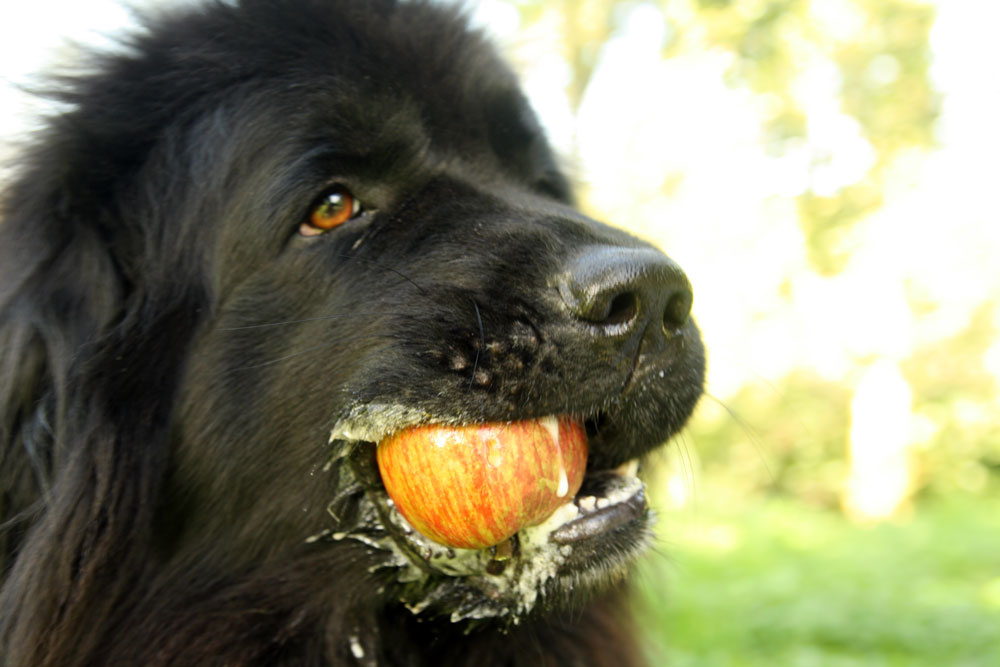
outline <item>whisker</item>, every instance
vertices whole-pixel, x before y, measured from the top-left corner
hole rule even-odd
[[[474,298],[472,301],[475,311],[480,335],[480,344],[476,351],[476,355],[472,372],[468,388],[471,391],[475,378],[481,351],[485,348],[485,337],[483,324],[480,311]]]
[[[707,391],[703,395],[717,404],[728,414],[744,433],[754,447],[768,476],[772,483],[777,482],[777,477],[769,464],[763,448],[761,445],[762,441],[760,434],[754,427],[731,408],[723,401]]]
[[[226,327],[218,329],[221,331],[231,331],[272,327],[308,322],[339,319],[345,319],[349,317],[356,317],[353,315],[348,315],[338,314],[312,318],[308,318],[261,324],[232,327]]]
[[[355,255],[347,255],[343,254],[337,256],[342,259],[351,259],[367,263],[372,265],[379,269],[393,273],[411,284],[419,290],[422,294],[426,295],[428,292],[412,279],[408,276],[399,271],[394,268],[382,265],[374,260],[359,257]]]
[[[692,499],[692,504],[697,510],[698,504],[698,488],[694,449],[691,441],[689,432],[685,429],[678,433],[674,441],[675,450],[681,477]]]

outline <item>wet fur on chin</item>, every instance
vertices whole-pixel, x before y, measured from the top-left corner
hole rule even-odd
[[[82,72],[56,81],[51,95],[68,106],[24,151],[0,210],[0,651],[4,667],[106,665],[510,665],[624,667],[640,663],[619,585],[575,593],[506,630],[417,617],[398,604],[397,583],[363,542],[307,542],[332,524],[327,508],[339,491],[323,467],[331,460],[326,438],[336,421],[386,399],[451,422],[529,418],[550,414],[609,415],[591,460],[610,468],[640,455],[681,428],[700,394],[705,362],[693,323],[675,338],[682,355],[659,358],[659,373],[634,373],[642,354],[586,347],[565,323],[565,308],[548,287],[569,254],[595,243],[645,249],[644,243],[574,212],[568,185],[510,71],[455,10],[434,3],[381,0],[244,0],[215,2],[150,17],[122,52],[85,59]],[[365,214],[319,238],[296,234],[314,202],[332,183],[345,183],[365,203]]]

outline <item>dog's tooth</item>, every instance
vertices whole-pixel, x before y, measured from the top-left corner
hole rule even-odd
[[[583,496],[578,501],[578,505],[581,510],[587,511],[591,511],[595,509],[597,499],[593,496]]]
[[[597,509],[602,509],[606,507],[612,503],[606,498],[598,498],[596,501],[596,505]]]
[[[569,485],[567,475],[563,464],[563,460],[560,445],[560,426],[559,419],[554,416],[549,416],[538,419],[538,422],[548,433],[558,454],[559,477],[558,481],[557,496],[561,498],[565,497],[569,491]]]
[[[547,416],[539,419],[538,422],[549,434],[555,446],[558,447],[560,442],[559,422],[557,417],[553,416]]]
[[[563,498],[568,494],[569,490],[568,480],[566,472],[562,465],[562,461],[560,459],[559,474],[559,480],[558,484],[557,495],[559,498]]]

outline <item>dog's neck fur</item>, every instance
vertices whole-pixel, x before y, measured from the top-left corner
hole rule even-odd
[[[133,609],[126,627],[118,627],[112,655],[93,656],[96,662],[106,664],[142,664],[150,667],[203,664],[207,656],[225,656],[226,665],[393,667],[515,665],[602,667],[638,667],[642,662],[628,628],[624,589],[604,595],[579,611],[504,630],[491,626],[475,629],[443,619],[421,619],[400,606],[385,608],[374,606],[384,582],[358,568],[363,561],[361,545],[351,546],[332,559],[328,552],[272,568],[259,568],[236,580],[213,580],[209,573],[189,573],[187,595],[158,595],[154,586]],[[323,570],[343,583],[337,599],[318,605],[310,585]],[[173,575],[163,577],[164,586],[174,585],[179,578]],[[88,664],[77,656],[64,656],[76,664]],[[353,567],[355,576],[345,577],[347,567]]]

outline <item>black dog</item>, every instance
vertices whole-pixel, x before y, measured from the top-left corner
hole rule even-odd
[[[675,264],[650,246],[574,212],[568,186],[511,72],[454,11],[431,3],[382,0],[239,0],[159,16],[121,52],[100,57],[57,93],[66,108],[28,150],[5,197],[0,227],[0,534],[0,662],[8,667],[87,665],[631,665],[638,660],[619,606],[623,573],[648,541],[648,510],[632,463],[681,429],[701,392],[704,362],[687,280]],[[371,443],[412,424],[501,422],[571,414],[587,426],[590,455],[582,491],[557,518],[519,535],[507,561],[485,551],[445,549],[408,529],[379,483]]]

